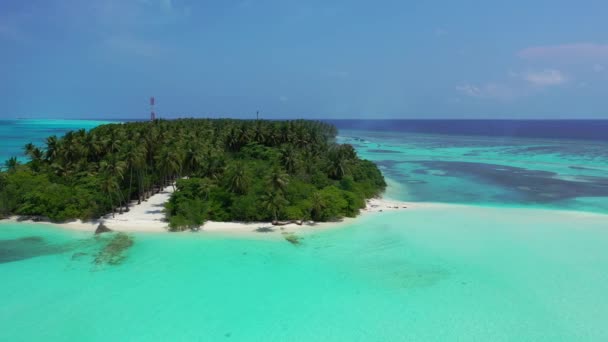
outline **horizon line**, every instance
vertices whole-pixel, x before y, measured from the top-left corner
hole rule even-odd
[[[468,117],[450,118],[443,117],[433,118],[423,118],[419,117],[409,118],[322,118],[284,117],[276,117],[272,118],[261,118],[258,120],[292,120],[341,121],[422,121],[471,121],[475,120],[486,121],[598,121],[607,121],[608,117],[604,118],[533,118],[477,118]],[[72,118],[50,117],[15,117],[11,118],[0,118],[0,120],[68,120],[99,121],[148,121],[150,118],[142,117],[134,117],[88,118]],[[257,118],[224,116],[176,116],[174,117],[160,117],[161,120],[188,119],[227,119],[254,120]]]

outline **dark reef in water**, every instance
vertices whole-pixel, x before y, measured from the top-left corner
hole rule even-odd
[[[122,233],[117,233],[110,237],[110,238],[106,245],[99,251],[95,257],[94,262],[97,265],[106,264],[113,265],[117,265],[123,262],[126,258],[125,251],[133,245],[133,239],[129,235]]]
[[[378,161],[374,161],[376,165],[377,165],[380,167],[386,167],[384,168],[390,169],[395,167],[400,164],[407,163],[404,161],[386,160],[380,160]]]
[[[65,249],[60,246],[57,246],[49,244],[41,237],[37,236],[32,236],[30,237],[26,237],[8,240],[0,240],[0,263],[5,263],[23,260],[40,256],[62,253]]]
[[[382,149],[371,149],[367,151],[371,153],[403,153],[399,151],[398,151]]]
[[[435,161],[415,161],[419,164],[429,169],[438,169],[445,172],[444,177],[467,177],[507,188],[516,193],[527,201],[539,203],[547,203],[571,199],[578,197],[599,197],[608,196],[608,177],[577,177],[573,180],[557,178],[558,174],[548,171],[534,170],[510,166],[469,162]],[[508,200],[506,197],[501,200]]]
[[[596,171],[600,171],[602,170],[592,168],[577,166],[569,166],[570,169],[579,170],[585,170]]]
[[[51,243],[44,238],[39,236],[31,236],[6,240],[0,240],[0,264],[20,261],[32,258],[64,253],[73,252],[70,258],[71,261],[78,261],[93,258],[92,263],[95,265],[120,265],[126,258],[126,252],[134,243],[133,238],[127,234],[121,233],[110,233],[85,239],[81,239],[60,243]]]
[[[301,242],[302,238],[298,236],[293,233],[283,233],[283,235],[286,241],[292,244],[297,246],[297,245],[301,244]]]

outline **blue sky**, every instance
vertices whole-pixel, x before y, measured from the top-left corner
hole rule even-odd
[[[2,0],[0,10],[0,117],[130,118],[147,116],[148,97],[155,95],[161,116],[217,116],[252,117],[257,109],[267,118],[608,118],[608,1],[447,1],[222,0],[215,1],[173,0]]]

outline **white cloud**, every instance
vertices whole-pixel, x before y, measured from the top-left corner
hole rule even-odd
[[[471,83],[466,83],[456,87],[456,90],[462,94],[471,97],[479,98],[484,99],[489,99],[508,100],[516,97],[517,95],[513,88],[503,84],[493,83],[487,83],[479,85],[469,84]]]
[[[481,89],[477,86],[469,84],[464,84],[456,87],[457,90],[465,95],[473,97],[479,97],[483,94],[482,93]]]
[[[567,79],[561,71],[553,69],[546,69],[541,71],[529,71],[522,74],[522,78],[531,85],[540,87],[560,85],[566,83]]]
[[[605,67],[603,65],[599,64],[594,64],[592,68],[594,72],[595,72],[599,73],[604,71],[605,69]]]
[[[472,98],[501,100],[505,101],[537,94],[539,90],[547,87],[565,84],[568,80],[561,71],[553,69],[546,69],[538,71],[529,71],[520,73],[512,71],[509,71],[506,79],[500,82],[490,82],[478,84],[464,83],[456,87],[457,92]]]

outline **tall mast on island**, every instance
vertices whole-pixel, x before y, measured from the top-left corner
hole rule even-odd
[[[150,106],[151,110],[150,117],[151,121],[154,121],[156,119],[155,106],[155,98],[152,96],[150,99]]]

